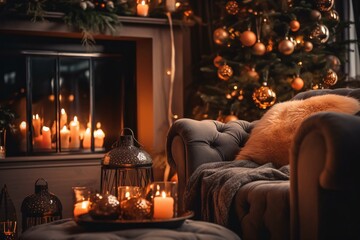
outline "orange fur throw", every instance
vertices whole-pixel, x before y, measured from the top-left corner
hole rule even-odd
[[[270,108],[256,124],[250,134],[249,138],[244,146],[236,157],[236,160],[251,160],[261,165],[266,163],[271,162],[277,167],[289,164],[289,151],[292,140],[298,128],[303,120],[312,114],[317,112],[324,111],[341,112],[350,114],[354,114],[360,111],[360,102],[355,98],[332,94],[327,94],[325,95],[316,96],[301,100],[293,100],[275,104],[272,108]]]

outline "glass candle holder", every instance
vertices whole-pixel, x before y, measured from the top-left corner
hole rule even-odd
[[[149,15],[149,1],[147,0],[137,0],[137,14],[138,16],[142,16],[145,17]]]
[[[177,193],[177,182],[167,182],[169,181],[162,182],[158,181],[150,184],[150,190],[149,192],[151,196],[152,208],[152,219],[167,219],[177,217],[177,204],[178,200]]]
[[[136,220],[151,219],[151,201],[147,200],[145,196],[145,188],[136,186],[119,186],[118,189],[118,199],[120,203],[120,218],[126,220]]]
[[[81,215],[86,214],[89,212],[90,208],[90,202],[91,192],[89,188],[87,187],[73,187],[74,199],[74,205],[73,214],[74,218],[76,218]]]

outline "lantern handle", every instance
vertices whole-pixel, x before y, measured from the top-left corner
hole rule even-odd
[[[41,180],[45,182],[45,186],[49,186],[48,185],[47,181],[43,178],[38,178],[35,183],[35,186],[37,186],[39,181]]]
[[[140,147],[143,147],[143,145],[135,138],[133,130],[129,128],[124,128],[122,129],[120,134],[123,135],[124,135],[124,131],[127,130],[129,130],[131,133],[132,137],[135,141]],[[113,144],[112,148],[115,144],[116,146],[118,145],[118,141],[117,141]]]

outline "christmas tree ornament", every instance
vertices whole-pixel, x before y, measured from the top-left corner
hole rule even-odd
[[[253,67],[246,72],[246,73],[249,79],[253,81],[258,81],[260,77],[258,73],[254,67]]]
[[[244,31],[244,32],[240,34],[240,42],[245,46],[249,47],[255,44],[257,39],[255,33],[250,30],[248,30]]]
[[[322,12],[328,11],[332,8],[334,4],[334,0],[315,0],[316,6],[316,8]]]
[[[217,55],[213,60],[213,62],[214,66],[218,68],[222,65],[223,65],[224,62],[222,57],[219,55]]]
[[[329,33],[330,35],[328,28],[323,24],[316,24],[312,31],[311,32],[309,38],[315,42],[315,43],[319,44],[326,43],[329,38]]]
[[[299,21],[295,20],[292,20],[289,24],[291,31],[295,32],[299,30],[300,29],[300,25]]]
[[[313,47],[313,44],[309,41],[305,41],[304,44],[304,48],[305,52],[309,52],[312,51]]]
[[[294,49],[294,45],[293,42],[288,39],[285,39],[283,40],[279,43],[278,48],[279,52],[280,52],[285,55],[289,55],[293,53]]]
[[[328,55],[326,58],[327,63],[329,68],[335,71],[336,72],[340,71],[341,66],[341,62],[338,57],[337,57],[333,55]]]
[[[114,2],[112,1],[107,1],[106,4],[107,9],[111,10],[114,9]]]
[[[217,73],[218,73],[218,77],[222,80],[226,81],[230,79],[231,76],[232,78],[233,73],[233,69],[228,65],[225,63],[225,64],[219,67]]]
[[[330,26],[334,27],[338,25],[340,21],[340,17],[337,11],[333,9],[330,9],[332,10],[323,13],[323,18],[327,20],[329,25],[332,25]]]
[[[213,39],[215,43],[219,45],[223,45],[226,44],[229,38],[229,35],[227,31],[223,28],[219,28],[215,29],[215,30],[213,34]]]
[[[322,16],[321,14],[322,13],[317,10],[312,10],[310,14],[311,19],[315,21],[320,21]]]
[[[338,80],[338,77],[335,71],[331,69],[328,69],[323,79],[323,83],[327,85],[332,86],[336,84]]]
[[[139,220],[150,219],[151,217],[151,202],[141,197],[133,197],[127,200],[123,200],[121,203],[121,218],[127,220]]]
[[[239,11],[240,10],[237,1],[231,0],[227,2],[225,7],[228,14],[232,15],[236,15]]]
[[[252,49],[252,53],[255,55],[259,56],[264,55],[266,51],[266,47],[262,42],[258,41],[258,42],[254,44],[256,45],[253,45]]]
[[[295,90],[297,91],[301,90],[304,86],[304,82],[303,79],[302,79],[298,76],[294,78],[291,83],[291,87]]]
[[[120,204],[116,196],[107,193],[103,194],[97,193],[96,195],[92,196],[91,200],[91,204],[90,208],[89,213],[92,218],[96,220],[113,220],[118,219],[120,212]]]
[[[263,85],[253,91],[252,98],[257,107],[261,109],[266,109],[274,105],[276,101],[276,94],[272,89],[268,87],[266,82],[264,82]]]
[[[239,38],[240,36],[240,32],[231,27],[231,28],[228,29],[228,31],[230,39],[234,40]]]

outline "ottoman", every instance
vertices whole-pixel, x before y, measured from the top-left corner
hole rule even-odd
[[[141,228],[120,230],[104,231],[90,231],[80,226],[72,219],[69,218],[35,226],[28,229],[19,236],[19,240],[69,240],[138,240],[142,239],[149,240],[179,240],[240,240],[240,237],[230,230],[222,226],[208,222],[191,220],[192,219],[186,219],[180,227],[170,229],[156,228]]]

